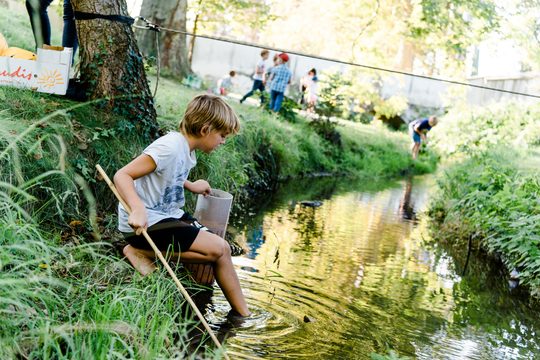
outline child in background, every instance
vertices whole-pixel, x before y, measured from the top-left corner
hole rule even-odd
[[[307,112],[314,112],[315,108],[318,98],[318,81],[316,69],[312,68],[308,73],[307,82]]]
[[[260,52],[261,59],[256,65],[255,72],[253,76],[253,83],[252,88],[249,92],[244,95],[240,101],[242,104],[248,97],[252,96],[254,92],[258,90],[261,92],[260,101],[262,106],[264,99],[265,81],[266,69],[266,61],[269,56],[269,51],[265,49]]]
[[[412,137],[413,141],[412,149],[412,159],[415,160],[417,159],[420,148],[422,141],[427,144],[427,132],[431,130],[438,122],[438,118],[435,116],[431,116],[428,118],[420,119],[413,121],[409,124],[409,132]]]
[[[273,71],[279,64],[279,58],[278,54],[275,54],[273,58],[272,66],[269,67],[266,72],[265,79],[265,88],[269,90],[267,91],[270,91],[271,80],[271,76]]]
[[[270,95],[271,95],[269,107],[271,111],[275,112],[279,112],[284,98],[284,93],[289,83],[290,85],[292,74],[286,65],[289,60],[289,56],[285,53],[278,54],[278,66],[273,68],[271,76]]]
[[[129,216],[120,203],[118,207],[119,229],[129,244],[122,251],[130,262],[143,276],[155,271],[155,254],[141,233],[146,228],[158,248],[172,258],[189,263],[211,263],[217,281],[234,312],[244,317],[250,314],[232,262],[230,246],[224,239],[201,228],[197,222],[182,210],[185,202],[184,188],[196,194],[207,195],[211,193],[210,184],[204,180],[188,181],[189,171],[196,165],[195,149],[210,153],[224,143],[227,136],[238,133],[240,125],[238,118],[228,104],[216,95],[199,95],[190,101],[177,131],[172,131],[153,142],[140,155],[118,171],[114,177],[114,182],[119,192],[133,211]]]
[[[217,92],[219,95],[226,96],[232,87],[233,83],[232,79],[233,79],[237,73],[233,70],[229,72],[228,76],[226,76],[218,80],[217,87]]]

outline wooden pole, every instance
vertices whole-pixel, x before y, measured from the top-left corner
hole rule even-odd
[[[165,267],[168,272],[171,276],[178,289],[185,299],[191,306],[214,342],[218,348],[223,351],[223,355],[225,359],[229,360],[229,358],[219,341],[211,329],[200,311],[187,292],[166,260],[149,235],[146,230],[143,230],[142,234],[153,249],[156,255]],[[126,203],[118,192],[114,184],[107,175],[99,164],[97,163],[96,168],[107,184],[116,197],[129,214],[131,214],[131,210],[128,204]]]

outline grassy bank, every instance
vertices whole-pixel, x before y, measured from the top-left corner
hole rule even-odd
[[[53,357],[80,358],[87,349],[97,356],[113,352],[121,356],[141,358],[188,357],[188,336],[197,325],[181,310],[183,302],[164,272],[143,280],[120,258],[111,244],[116,222],[114,210],[116,202],[103,183],[97,180],[94,165],[99,162],[110,175],[142,150],[147,143],[129,130],[128,123],[89,104],[77,104],[61,98],[10,88],[0,88],[1,109],[0,158],[3,205],[0,221],[2,303],[1,344],[2,358],[24,357],[41,358]],[[383,128],[363,126],[337,129],[343,134],[343,149],[335,149],[314,131],[305,119],[291,124],[255,108],[233,104],[242,119],[242,132],[211,156],[202,156],[194,177],[208,178],[212,185],[239,194],[248,194],[247,188],[267,188],[280,178],[300,177],[313,172],[324,172],[365,178],[391,177],[409,169],[410,163],[406,136]],[[157,101],[161,127],[173,130],[187,102],[196,92],[162,79]],[[431,167],[434,159],[427,156],[421,166]]]
[[[460,112],[451,113],[445,121],[443,135],[437,139],[440,150],[448,156],[446,169],[439,181],[439,191],[433,200],[429,212],[434,221],[437,238],[466,250],[468,239],[472,239],[475,247],[479,247],[504,264],[508,273],[515,269],[519,274],[520,283],[530,290],[531,294],[536,297],[540,296],[540,210],[539,155],[540,133],[536,124],[540,110],[538,106],[525,107],[521,104],[497,106],[468,113]]]
[[[114,200],[105,185],[95,178],[94,164],[99,163],[111,174],[143,149],[146,143],[123,127],[124,122],[87,104],[76,104],[61,98],[16,89],[0,88],[1,110],[0,157],[3,205],[0,221],[0,275],[2,303],[1,339],[2,358],[26,357],[37,358],[58,357],[81,358],[86,350],[98,357],[113,352],[123,356],[140,358],[173,357],[188,357],[188,336],[196,325],[182,309],[182,300],[164,272],[147,279],[140,279],[111,246],[109,236],[115,227]],[[330,172],[368,178],[397,175],[410,165],[406,139],[383,128],[344,129],[343,150],[335,151],[304,120],[292,125],[252,107],[240,108],[234,104],[242,119],[243,132],[212,156],[202,156],[195,176],[209,179],[214,186],[240,193],[248,186],[263,188],[280,178],[301,176],[313,172]],[[187,101],[196,93],[163,79],[157,101],[160,123],[165,128],[174,129]],[[93,223],[88,221],[97,211],[101,215]],[[354,153],[363,154],[355,159]]]

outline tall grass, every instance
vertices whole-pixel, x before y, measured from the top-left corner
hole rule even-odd
[[[520,283],[530,290],[533,296],[540,298],[540,196],[538,144],[540,138],[537,123],[540,108],[537,104],[525,107],[521,104],[499,104],[491,108],[478,110],[465,114],[461,111],[450,114],[443,128],[445,136],[440,136],[437,140],[440,148],[450,160],[443,175],[439,180],[439,189],[431,204],[429,212],[434,220],[436,237],[465,247],[465,240],[471,237],[486,251],[503,262],[508,272],[516,269],[519,274]]]
[[[66,220],[75,215],[82,219],[92,216],[94,200],[84,186],[85,182],[66,170],[68,152],[62,137],[47,127],[48,137],[43,135],[41,125],[64,122],[68,125],[69,121],[57,111],[25,128],[16,126],[7,118],[1,120],[9,125],[0,135],[0,163],[2,167],[0,187],[0,305],[0,359],[27,358],[126,358],[190,358],[195,356],[189,339],[197,325],[184,306],[184,301],[164,272],[159,272],[147,278],[140,278],[129,265],[115,255],[109,242],[89,241],[83,234],[59,232]],[[44,153],[42,158],[36,158],[35,151],[39,147]],[[205,357],[214,357],[211,352],[200,349]],[[58,222],[60,227],[50,226]],[[16,133],[9,131],[11,125]]]

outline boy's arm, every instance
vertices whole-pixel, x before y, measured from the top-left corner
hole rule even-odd
[[[146,230],[147,226],[147,216],[145,206],[136,192],[134,182],[136,179],[146,175],[154,171],[156,167],[154,160],[148,155],[142,154],[116,172],[113,179],[116,187],[122,197],[132,210],[132,212],[128,219],[128,224],[134,228],[137,235],[140,235],[143,229]]]
[[[186,180],[184,183],[184,188],[192,192],[197,194],[201,194],[205,196],[211,194],[211,189],[210,185],[207,181],[203,180],[198,180],[194,182],[193,182]]]

